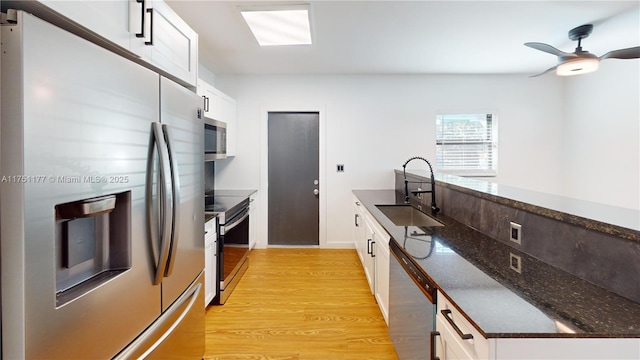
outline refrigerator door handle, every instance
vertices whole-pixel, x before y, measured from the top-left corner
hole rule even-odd
[[[172,220],[171,218],[172,229],[170,235],[170,250],[167,265],[164,276],[167,277],[171,275],[177,254],[177,246],[179,238],[180,200],[180,190],[179,175],[175,147],[175,143],[173,140],[170,129],[167,125],[162,125],[162,129],[164,134],[166,146],[168,151],[170,168],[172,191],[173,195],[172,200]]]
[[[168,217],[172,212],[171,208],[172,204],[173,193],[171,187],[171,181],[169,157],[162,130],[161,124],[157,122],[153,122],[147,164],[146,193],[147,223],[149,234],[150,245],[152,249],[156,266],[154,277],[153,284],[157,285],[161,283],[166,270],[167,260],[169,256],[172,221],[169,221]],[[152,218],[154,214],[153,201],[153,175],[154,159],[153,154],[154,148],[158,154],[158,194],[159,210],[157,215],[157,219]],[[155,224],[155,220],[159,220],[160,233],[156,232]],[[159,241],[159,254],[156,248]]]

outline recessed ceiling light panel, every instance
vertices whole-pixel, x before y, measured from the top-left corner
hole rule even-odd
[[[310,30],[309,13],[308,6],[301,7],[297,5],[295,8],[287,9],[280,7],[272,9],[241,9],[241,14],[249,26],[256,39],[261,46],[284,45],[308,45],[312,43]]]

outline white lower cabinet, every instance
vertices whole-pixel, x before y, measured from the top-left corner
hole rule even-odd
[[[363,265],[366,277],[372,294],[375,294],[375,266],[374,255],[375,235],[371,221],[369,217],[365,215],[364,218],[364,233],[365,235],[363,243],[365,246],[363,256]]]
[[[257,242],[257,231],[258,227],[257,208],[257,192],[252,193],[249,198],[250,203],[249,204],[249,248],[252,249],[254,248]]]
[[[375,289],[374,294],[386,323],[389,324],[389,287],[390,265],[390,254],[389,243],[390,237],[385,233],[375,235],[374,259],[375,265]]]
[[[216,279],[217,275],[217,217],[210,220],[205,223],[205,237],[204,237],[205,253],[205,307],[209,305],[216,295],[217,289],[217,283]]]
[[[527,359],[546,360],[571,360],[640,359],[640,339],[636,338],[495,338],[488,339],[481,335],[450,301],[439,291],[437,299],[436,331],[440,333],[436,338],[435,355],[441,360],[483,359],[496,360],[523,360]]]
[[[368,212],[355,196],[353,202],[353,240],[359,257],[362,263],[363,267],[370,289],[376,300],[386,323],[388,324],[389,300],[389,265],[390,257],[389,244],[390,236],[377,222]]]
[[[441,292],[438,291],[437,300],[436,330],[441,334],[437,337],[435,350],[436,356],[443,360],[458,360],[489,359],[489,340],[479,333],[471,324],[448,300]]]
[[[504,338],[496,340],[495,359],[521,359],[554,360],[560,359],[567,360],[589,360],[631,359],[635,360],[640,359],[640,339],[635,338],[521,338]]]
[[[364,220],[364,216],[361,209],[363,206],[358,200],[357,198],[354,198],[353,205],[353,239],[356,250],[361,262],[362,262],[364,266],[364,257],[366,253],[365,245]]]

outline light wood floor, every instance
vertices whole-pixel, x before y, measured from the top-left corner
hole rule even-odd
[[[384,360],[397,360],[396,355],[387,332],[387,327],[367,283],[361,264],[355,250],[303,249],[278,249],[251,250],[249,268],[224,306],[209,306],[206,313],[206,349],[204,359],[211,360],[251,359],[260,360]]]

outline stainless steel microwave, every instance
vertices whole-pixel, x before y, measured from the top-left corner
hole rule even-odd
[[[219,159],[223,159],[227,157],[227,124],[224,122],[214,120],[204,117],[204,153],[205,161],[211,161]]]

